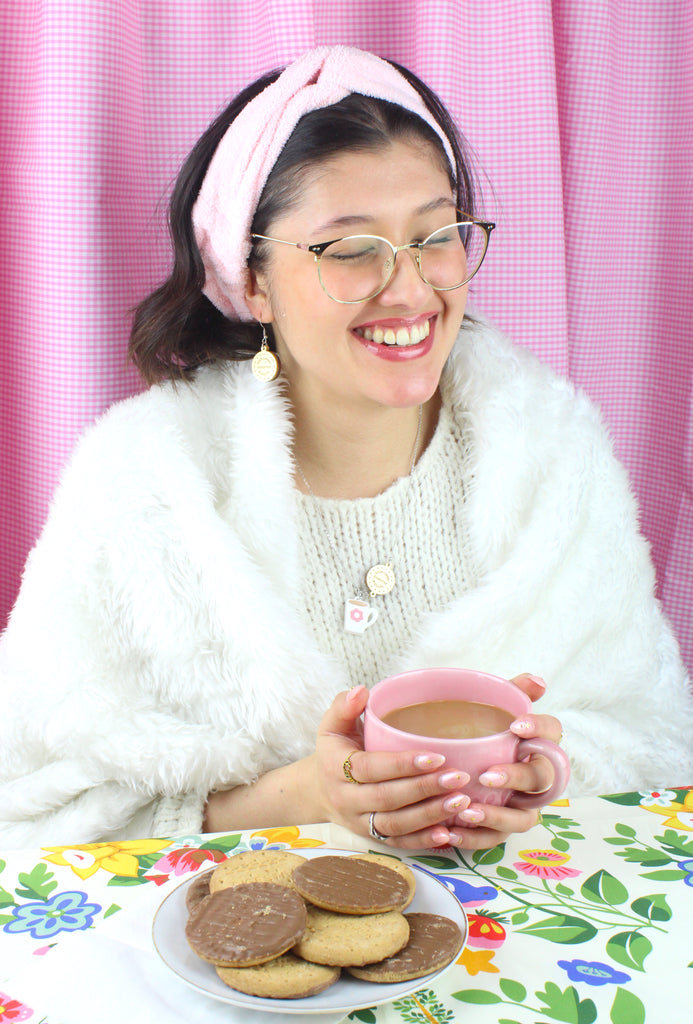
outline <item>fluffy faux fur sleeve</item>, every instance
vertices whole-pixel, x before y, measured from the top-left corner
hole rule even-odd
[[[288,422],[281,396],[258,385],[244,367],[203,372],[193,386],[161,387],[114,407],[82,441],[57,493],[47,525],[28,562],[21,591],[0,649],[4,729],[14,740],[0,754],[0,845],[85,841],[121,832],[154,801],[192,796],[199,808],[210,789],[248,782],[269,769],[312,751],[316,723],[336,692],[349,684],[342,673],[316,650],[307,628],[291,616],[292,585],[297,578],[291,545],[292,481],[286,438]]]

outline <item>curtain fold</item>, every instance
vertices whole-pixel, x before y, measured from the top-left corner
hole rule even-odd
[[[167,267],[166,200],[180,163],[205,126],[235,92],[257,75],[322,42],[358,45],[409,66],[441,94],[479,158],[485,214],[498,223],[485,269],[474,283],[473,300],[518,343],[526,345],[588,392],[601,408],[636,491],[658,574],[659,592],[689,665],[693,667],[693,338],[693,253],[693,6],[678,0],[638,3],[624,0],[442,0],[260,0],[244,4],[194,0],[27,0],[0,8],[0,142],[3,154],[0,229],[4,255],[0,279],[0,622],[14,601],[24,560],[42,525],[58,477],[80,431],[108,405],[141,386],[125,358],[130,310],[164,275]]]

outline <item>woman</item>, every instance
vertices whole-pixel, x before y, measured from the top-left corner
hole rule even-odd
[[[536,812],[468,804],[464,773],[451,772],[424,748],[397,755],[363,752],[358,723],[371,684],[394,671],[430,665],[463,665],[511,676],[529,665],[550,680],[542,710],[512,726],[519,733],[563,740],[573,763],[573,792],[609,791],[685,781],[691,769],[692,703],[675,642],[653,597],[653,574],[628,485],[591,406],[543,366],[466,313],[468,282],[481,264],[492,226],[475,218],[472,178],[450,119],[434,96],[412,74],[358,50],[326,46],[248,87],[207,131],[182,169],[170,209],[176,261],[170,279],[137,310],[130,351],[151,390],[113,408],[85,438],[60,488],[46,529],[33,554],[1,649],[13,743],[0,764],[1,843],[24,845],[331,820],[400,848],[489,846],[536,823]],[[543,757],[521,764],[491,766],[485,784],[543,792],[552,779]],[[535,700],[547,689],[538,675],[520,675],[515,681]]]

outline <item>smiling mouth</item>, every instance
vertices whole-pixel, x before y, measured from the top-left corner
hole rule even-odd
[[[406,326],[401,326],[397,328],[376,326],[374,327],[356,328],[354,332],[366,340],[387,346],[410,347],[418,344],[430,335],[430,319],[426,319],[423,323]]]

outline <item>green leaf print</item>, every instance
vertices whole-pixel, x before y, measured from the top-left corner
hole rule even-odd
[[[590,923],[580,918],[562,914],[555,914],[518,930],[525,933],[557,943],[566,944],[578,944],[591,940],[597,933],[597,929]]]
[[[458,862],[442,856],[428,855],[423,856],[418,856],[411,858],[415,861],[442,872],[446,871],[455,870],[459,867]]]
[[[348,1019],[353,1020],[357,1020],[365,1024],[375,1024],[376,1020],[375,1013],[370,1009],[362,1009],[351,1012],[348,1016]]]
[[[610,1018],[613,1024],[644,1024],[646,1019],[645,1008],[639,998],[624,988],[618,987],[610,1013]]]
[[[30,873],[19,872],[18,879],[23,888],[16,888],[15,891],[18,896],[32,900],[37,899],[45,902],[58,884],[52,872],[48,870],[45,864],[39,862]]]
[[[639,806],[641,799],[639,793],[635,792],[630,793],[614,794],[600,797],[600,798],[612,803],[627,806]]]
[[[640,971],[644,971],[643,965],[646,958],[652,950],[652,945],[648,938],[636,931],[618,933],[606,942],[606,953],[615,961],[623,966]]]
[[[499,984],[501,990],[506,997],[510,1000],[517,1003],[523,1003],[527,996],[527,990],[522,984],[514,980],[501,978]]]
[[[588,878],[581,887],[581,893],[590,901],[611,906],[619,905],[625,902],[629,895],[625,886],[606,870],[601,869]]]
[[[0,887],[0,909],[9,906],[14,906],[16,902],[14,897],[8,892],[4,889]]]
[[[452,993],[452,997],[466,1003],[481,1005],[489,1005],[499,1003],[503,1001],[500,996],[485,990],[475,990],[471,989]]]
[[[631,903],[631,907],[636,914],[645,918],[650,921],[666,921],[670,920],[672,916],[672,912],[668,905],[664,894],[655,894],[647,896],[641,897],[635,900]]]
[[[241,838],[241,834],[237,833],[232,835],[218,836],[206,843],[198,847],[203,850],[212,850],[224,852],[228,852],[239,845]]]
[[[478,865],[490,865],[495,864],[502,860],[505,852],[505,844],[501,844],[489,849],[475,850],[472,856],[473,862]]]
[[[546,1016],[566,1024],[592,1024],[597,1018],[597,1011],[594,1002],[590,999],[581,1000],[574,986],[570,986],[562,992],[556,984],[547,981],[544,992],[536,992],[536,996],[546,1005],[546,1009],[542,1011]]]

